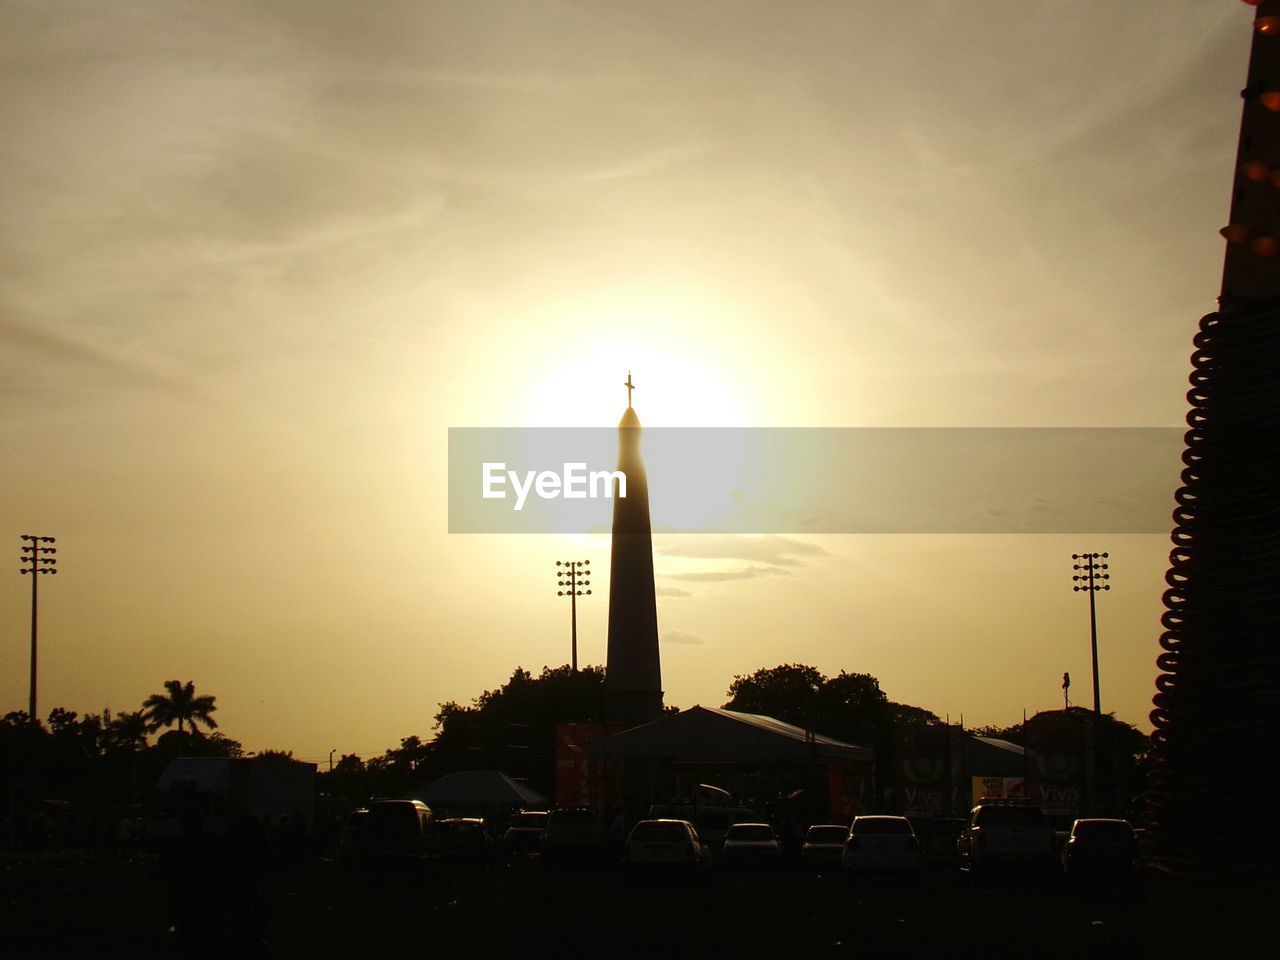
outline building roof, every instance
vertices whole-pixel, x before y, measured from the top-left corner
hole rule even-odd
[[[589,756],[606,758],[697,759],[810,758],[873,761],[873,749],[842,742],[766,716],[708,707],[695,706],[686,710],[622,732],[588,748]]]
[[[545,807],[550,802],[542,794],[496,770],[480,770],[476,771],[460,771],[447,774],[433,781],[420,791],[417,797],[428,804],[459,805],[493,805],[510,804],[527,807]]]

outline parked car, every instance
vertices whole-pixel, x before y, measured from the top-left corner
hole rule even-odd
[[[359,861],[363,854],[362,838],[369,811],[363,807],[349,814],[340,831],[337,850],[337,860],[341,863],[354,863]]]
[[[1134,875],[1138,856],[1138,840],[1133,827],[1126,821],[1118,819],[1088,818],[1075,820],[1068,839],[1061,852],[1061,860],[1066,877],[1072,881],[1095,879],[1129,879]]]
[[[485,821],[481,818],[448,818],[438,822],[440,837],[441,854],[445,859],[457,862],[487,863],[493,859],[494,844],[487,831]]]
[[[900,816],[875,815],[854,817],[844,844],[842,862],[845,870],[851,875],[879,872],[902,872],[914,878],[919,876],[921,865],[920,847],[910,821]]]
[[[801,848],[801,856],[804,863],[816,866],[839,866],[842,860],[844,845],[848,832],[848,827],[840,824],[820,824],[809,827]]]
[[[376,867],[414,866],[440,854],[440,839],[430,808],[420,800],[382,800],[371,803],[361,829],[360,844],[364,861]]]
[[[1056,864],[1054,831],[1038,807],[1026,800],[999,799],[983,801],[972,809],[969,820],[957,840],[957,850],[961,867],[973,880],[984,880],[997,871],[1046,872]]]
[[[708,852],[690,821],[671,819],[650,819],[637,822],[630,832],[623,849],[623,867],[630,875],[642,870],[661,870],[682,869],[692,873],[698,873],[707,864]]]
[[[722,852],[723,862],[730,866],[774,866],[781,862],[782,854],[781,844],[771,826],[766,823],[737,823],[730,826],[725,834]]]
[[[921,838],[922,844],[922,856],[925,864],[932,867],[953,868],[959,865],[957,841],[966,824],[966,820],[959,818],[939,818],[931,821],[924,827]]]
[[[583,807],[566,807],[553,810],[549,813],[541,838],[541,853],[544,862],[587,861],[603,857],[605,849],[606,829],[603,820],[594,809]]]
[[[508,822],[507,828],[502,838],[502,849],[508,855],[518,855],[539,853],[541,846],[541,840],[549,815],[548,811],[522,811],[512,816]]]

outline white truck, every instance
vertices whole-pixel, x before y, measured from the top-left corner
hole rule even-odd
[[[182,832],[181,819],[184,809],[195,808],[201,813],[205,830],[230,835],[237,819],[246,814],[264,822],[268,820],[274,825],[284,821],[291,824],[300,814],[309,834],[313,825],[316,765],[286,759],[224,758],[183,758],[171,760],[159,777],[145,821],[144,835],[148,847],[163,847],[178,839]]]
[[[972,809],[968,820],[957,840],[957,850],[962,870],[975,880],[985,879],[997,870],[1052,871],[1056,866],[1055,835],[1052,827],[1039,808],[1024,799],[985,799]]]

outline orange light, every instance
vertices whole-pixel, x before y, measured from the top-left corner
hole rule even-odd
[[[1258,182],[1266,180],[1271,173],[1271,169],[1266,162],[1258,160],[1253,160],[1241,164],[1241,173],[1248,179]]]
[[[1275,187],[1280,188],[1280,170],[1271,172],[1269,179],[1270,183]]]
[[[1263,258],[1267,258],[1275,256],[1280,250],[1280,242],[1273,238],[1268,236],[1260,236],[1251,241],[1250,247],[1256,255]]]
[[[1269,91],[1261,94],[1259,99],[1263,106],[1272,111],[1280,111],[1280,91]]]
[[[1266,35],[1271,35],[1280,32],[1280,18],[1272,16],[1259,17],[1255,22],[1256,28],[1259,33]]]
[[[1223,227],[1219,232],[1226,239],[1228,243],[1235,244],[1239,244],[1248,240],[1252,232],[1250,228],[1243,224],[1235,223]]]

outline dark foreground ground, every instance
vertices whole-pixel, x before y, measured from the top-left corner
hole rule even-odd
[[[1190,889],[1153,875],[1131,885],[1074,887],[1059,881],[1008,880],[977,888],[950,871],[930,872],[920,881],[858,881],[796,869],[761,872],[708,871],[703,877],[628,879],[612,867],[546,868],[532,860],[488,866],[438,865],[421,877],[369,878],[320,859],[268,878],[266,924],[271,956],[324,958],[426,955],[698,958],[793,957],[1164,957],[1233,955],[1233,950],[1273,942],[1275,902],[1267,892]],[[155,859],[53,854],[0,860],[0,957],[178,957],[168,882]]]

